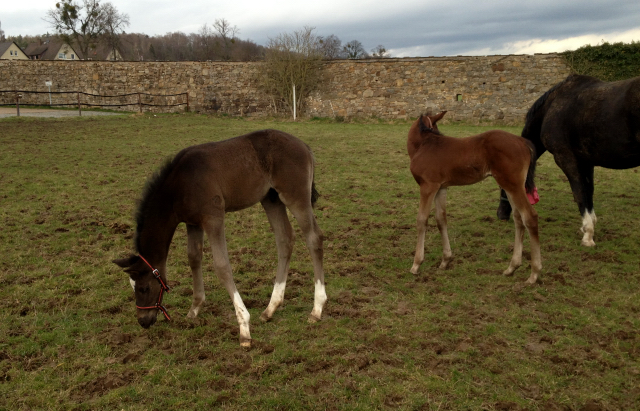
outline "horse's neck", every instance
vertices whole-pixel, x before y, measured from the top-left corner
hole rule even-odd
[[[417,132],[413,132],[409,134],[407,144],[407,148],[410,158],[414,157],[413,156],[423,144],[428,144],[435,138],[440,137],[434,133],[430,132],[423,133]]]
[[[163,216],[159,215],[145,216],[144,222],[137,235],[137,243],[138,251],[142,256],[160,266],[164,266],[172,239],[178,224],[179,223],[176,218],[170,215]]]

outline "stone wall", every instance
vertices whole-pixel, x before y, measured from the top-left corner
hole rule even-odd
[[[535,55],[347,60],[325,62],[325,79],[318,90],[307,99],[301,115],[308,117],[373,117],[386,119],[409,118],[426,111],[448,110],[448,120],[521,122],[528,108],[543,92],[569,75],[569,68],[557,54]],[[52,81],[52,91],[80,91],[92,94],[111,95],[137,93],[168,95],[188,92],[190,109],[197,112],[220,113],[236,116],[264,116],[276,114],[272,100],[259,89],[257,80],[261,62],[129,62],[0,60],[0,90],[19,90],[48,91],[44,81]],[[153,99],[154,103],[183,103],[184,97],[175,96],[164,99]],[[185,105],[172,108],[144,107],[145,111],[184,110]],[[12,102],[12,93],[0,93],[0,103]],[[55,95],[60,99],[78,100],[75,95]],[[37,95],[30,94],[22,97],[35,99]],[[137,112],[138,106],[124,107]],[[138,96],[132,96],[130,101],[135,103]]]
[[[188,92],[190,109],[199,112],[219,112],[235,115],[269,113],[271,101],[258,91],[256,79],[260,63],[219,62],[127,62],[85,61],[20,61],[0,60],[0,90],[15,90],[48,91],[45,81],[52,81],[51,91],[79,91],[92,94],[109,95],[136,93],[147,93],[157,95],[171,95]],[[184,97],[171,97],[166,99],[158,98],[153,99],[148,103],[161,104],[164,99],[167,104],[183,103]],[[172,111],[184,110],[186,105],[173,108],[145,107],[145,111]],[[57,95],[53,97],[65,101],[77,99],[75,95]],[[6,93],[0,93],[0,102],[6,102],[7,98],[14,99]],[[138,105],[122,107],[132,111],[138,111]],[[129,102],[137,103],[137,95],[129,97]],[[113,103],[113,99],[102,99],[106,104]],[[26,97],[36,98],[31,94],[22,98],[26,103]]]
[[[362,116],[386,118],[402,118],[415,117],[426,111],[448,110],[447,119],[452,120],[476,121],[485,120],[512,122],[521,122],[532,103],[544,92],[567,76],[571,72],[560,55],[553,54],[541,55],[527,55],[393,59],[339,61],[327,63],[326,71],[327,77],[323,88],[309,99],[307,113],[312,116],[327,117],[341,116],[346,118]]]

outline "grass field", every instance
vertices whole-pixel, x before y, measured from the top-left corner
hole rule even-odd
[[[513,278],[500,275],[509,262],[514,236],[513,223],[495,221],[499,190],[491,178],[473,186],[450,188],[448,196],[449,233],[454,256],[450,270],[437,271],[441,253],[440,238],[432,216],[427,234],[425,263],[418,275],[409,274],[415,245],[418,187],[409,173],[405,142],[409,124],[250,121],[191,115],[133,115],[104,118],[0,119],[0,410],[72,410],[278,409],[537,410],[640,410],[640,299],[639,295],[640,177],[635,169],[622,171],[596,169],[596,248],[580,247],[580,219],[566,179],[547,153],[539,161],[537,182],[542,200],[538,205],[543,268],[540,283],[526,288],[522,282],[529,277],[528,238],[525,242],[525,263]],[[166,158],[188,145],[227,138],[262,128],[277,128],[298,136],[313,148],[317,161],[316,184],[322,196],[316,207],[317,222],[323,231],[328,300],[322,321],[311,325],[305,320],[313,305],[313,274],[309,256],[296,223],[296,241],[284,305],[267,324],[258,319],[269,300],[278,256],[266,217],[259,205],[227,216],[227,241],[237,286],[252,316],[253,349],[245,351],[238,344],[238,327],[230,299],[212,272],[211,254],[205,253],[207,303],[197,320],[186,319],[192,293],[184,225],[179,226],[169,255],[168,279],[174,290],[164,298],[174,322],[159,321],[146,331],[136,323],[133,294],[126,275],[110,261],[133,252],[134,206],[146,179]],[[442,125],[444,134],[459,136],[474,134],[492,127]],[[505,128],[519,135],[519,127]]]

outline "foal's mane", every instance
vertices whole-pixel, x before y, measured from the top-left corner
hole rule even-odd
[[[135,244],[136,250],[140,251],[139,237],[144,226],[145,218],[152,210],[157,207],[155,195],[164,184],[167,178],[175,168],[175,166],[178,162],[179,158],[182,157],[182,153],[180,153],[172,158],[167,158],[162,166],[157,170],[147,180],[144,187],[142,197],[139,201],[135,217],[136,221]]]

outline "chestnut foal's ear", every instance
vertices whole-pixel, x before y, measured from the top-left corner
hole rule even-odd
[[[433,124],[431,118],[428,116],[424,117],[426,118],[425,126],[429,128],[429,129],[433,129]]]
[[[115,259],[111,261],[120,267],[125,269],[125,273],[127,268],[131,267],[135,264],[140,261],[140,257],[135,255],[130,255],[129,257],[121,259]]]
[[[437,123],[440,119],[442,119],[447,112],[448,111],[443,111],[441,112],[434,116],[432,116],[428,117],[432,120],[433,124]]]

